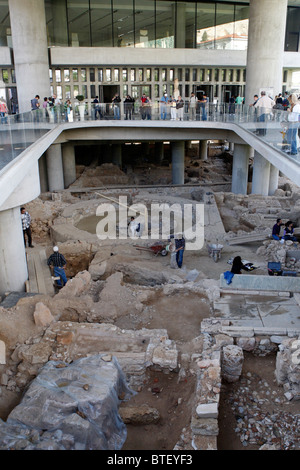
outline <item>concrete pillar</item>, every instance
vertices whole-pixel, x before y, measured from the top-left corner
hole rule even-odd
[[[113,144],[112,147],[112,162],[120,168],[122,168],[122,145],[120,144]]]
[[[242,194],[246,195],[247,193],[248,174],[249,164],[249,159],[251,152],[251,147],[247,145],[235,144],[233,157],[232,178],[232,186],[231,191],[236,194]]]
[[[185,145],[184,141],[179,141],[177,142],[172,142],[171,144],[172,158],[172,183],[175,184],[184,184],[184,173],[185,165],[184,158],[185,154],[184,149],[185,151]]]
[[[270,170],[269,187],[268,195],[273,195],[278,188],[278,185],[279,171],[275,166],[271,164],[270,166]]]
[[[269,191],[270,167],[270,163],[257,152],[255,150],[254,155],[253,169],[252,182],[252,189],[251,193],[253,194],[268,195]]]
[[[155,142],[155,161],[159,164],[161,164],[164,158],[164,146],[163,142]]]
[[[70,143],[63,144],[62,149],[63,174],[64,180],[64,187],[67,188],[76,180],[76,173],[75,152],[74,145],[71,143]]]
[[[199,143],[199,156],[200,160],[207,160],[208,158],[208,144],[207,140],[200,140]]]
[[[37,93],[41,100],[46,96],[50,95],[49,67],[44,0],[9,0],[9,9],[14,59],[14,64],[16,75],[19,109],[20,114],[31,110],[31,100]]]
[[[233,142],[229,142],[229,150],[230,152],[234,152],[234,143]]]
[[[245,97],[246,106],[252,103],[254,94],[259,94],[262,89],[270,89],[273,98],[280,92],[282,92],[282,72],[286,23],[287,7],[288,0],[250,0],[247,60],[246,74],[247,78]]]
[[[61,144],[52,144],[48,149],[46,153],[47,168],[48,178],[49,191],[62,190],[64,189],[64,183],[63,166],[62,159]]]
[[[38,162],[39,168],[39,175],[40,183],[41,193],[48,192],[49,187],[48,186],[48,179],[47,168],[46,155],[45,153],[39,158]]]
[[[20,207],[16,207],[0,212],[0,250],[1,254],[0,273],[0,295],[2,295],[6,292],[15,291],[25,291],[25,282],[28,278],[27,265],[20,212]]]

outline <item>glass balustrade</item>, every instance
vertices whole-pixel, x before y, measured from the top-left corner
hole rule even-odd
[[[276,150],[281,152],[286,157],[300,163],[300,154],[296,151],[299,147],[299,128],[300,122],[290,122],[290,111],[274,109],[258,109],[241,104],[235,104],[223,103],[219,104],[209,103],[198,103],[196,107],[192,108],[187,100],[181,102],[179,107],[172,103],[168,104],[160,103],[158,100],[142,105],[140,100],[135,100],[135,102],[129,103],[123,101],[117,104],[109,103],[83,103],[75,104],[67,110],[63,105],[50,108],[42,109],[20,114],[7,115],[0,118],[0,171],[26,149],[55,126],[60,125],[70,126],[93,123],[93,127],[99,121],[132,120],[141,121],[170,121],[174,122],[183,121],[190,121],[193,126],[201,123],[212,122],[218,127],[218,123],[232,123],[253,134]]]

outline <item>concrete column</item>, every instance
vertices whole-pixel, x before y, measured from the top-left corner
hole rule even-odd
[[[112,163],[113,163],[121,168],[122,168],[122,145],[120,144],[113,144],[112,147]]]
[[[49,67],[44,0],[9,0],[9,9],[14,59],[17,86],[19,109],[20,114],[31,110],[31,100],[37,93],[41,100],[46,96],[50,95]]]
[[[254,94],[260,95],[261,89],[269,89],[274,98],[279,92],[282,92],[282,72],[286,23],[287,7],[287,0],[250,0],[249,21],[248,42],[247,57],[247,65],[246,69],[247,81],[245,95],[245,101],[246,105],[252,104]]]
[[[230,152],[234,152],[234,143],[233,142],[229,142],[229,150]]]
[[[161,164],[164,158],[164,146],[163,142],[155,142],[155,161],[159,164]]]
[[[61,144],[52,144],[48,149],[46,153],[47,168],[48,178],[49,191],[62,190],[64,189],[64,183],[63,166],[62,159]]]
[[[18,291],[16,292],[25,291],[25,282],[28,278],[27,265],[20,212],[20,207],[17,207],[0,212],[0,250],[1,254],[0,273],[0,295],[3,295],[5,292]]]
[[[172,183],[175,184],[184,184],[184,173],[185,165],[184,158],[185,154],[184,149],[185,151],[185,145],[184,141],[179,141],[177,142],[172,142],[171,144],[172,158]]]
[[[39,175],[40,183],[41,193],[48,192],[49,187],[48,186],[48,179],[47,168],[46,155],[45,153],[39,158],[38,162],[39,170]]]
[[[254,155],[253,173],[252,178],[252,189],[251,193],[253,194],[268,195],[269,191],[270,167],[270,163],[257,152],[255,150]]]
[[[269,187],[268,195],[273,195],[278,188],[278,185],[279,171],[275,166],[271,164],[270,166],[270,170]]]
[[[208,158],[208,144],[207,140],[200,140],[199,143],[199,156],[200,160],[207,160]]]
[[[236,194],[242,194],[246,195],[247,193],[248,174],[249,164],[249,159],[251,151],[251,147],[247,145],[235,144],[233,157],[232,178],[232,186],[231,191]]]
[[[64,187],[67,188],[76,180],[76,173],[75,152],[74,145],[71,143],[70,143],[63,144],[62,149],[63,174],[64,180]]]

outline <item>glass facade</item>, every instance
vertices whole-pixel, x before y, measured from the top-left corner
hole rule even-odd
[[[48,46],[114,47],[177,48],[228,49],[242,50],[247,48],[249,5],[244,3],[217,1],[205,1],[201,2],[169,0],[45,0],[48,38]]]

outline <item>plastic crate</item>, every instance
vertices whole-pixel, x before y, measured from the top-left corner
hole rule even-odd
[[[286,276],[297,277],[297,272],[295,271],[283,270],[282,272],[282,276]]]
[[[282,274],[281,263],[279,262],[268,262],[268,274],[274,276],[281,276]]]

